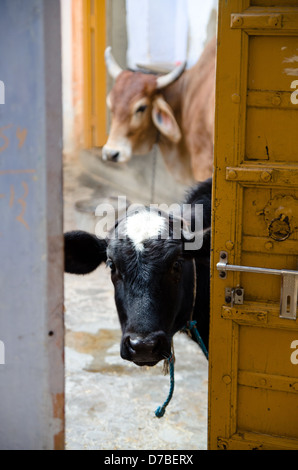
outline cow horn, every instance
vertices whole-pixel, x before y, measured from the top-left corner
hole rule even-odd
[[[117,63],[114,58],[111,51],[111,47],[110,46],[106,48],[105,53],[105,60],[107,68],[108,71],[112,78],[115,80],[123,70]]]
[[[183,62],[172,70],[171,72],[165,75],[161,76],[157,78],[157,89],[161,89],[164,88],[172,83],[179,78],[184,71],[186,66],[186,62]]]

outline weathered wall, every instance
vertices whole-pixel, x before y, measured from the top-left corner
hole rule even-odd
[[[64,424],[63,415],[64,393],[63,336],[62,183],[61,169],[62,137],[61,83],[60,0],[2,0],[0,4],[0,74],[5,86],[5,105],[0,105],[0,256],[1,263],[0,278],[0,338],[5,347],[5,364],[0,365],[0,449],[45,449],[64,448]]]

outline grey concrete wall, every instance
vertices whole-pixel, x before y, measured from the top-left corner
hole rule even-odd
[[[0,0],[0,79],[5,83],[5,104],[0,106],[0,226],[0,337],[5,349],[5,363],[0,366],[0,449],[46,449],[63,448],[64,443],[63,432],[64,375],[63,358],[63,305],[62,168],[61,74],[60,13],[60,0]]]

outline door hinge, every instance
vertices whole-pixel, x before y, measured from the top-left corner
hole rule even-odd
[[[297,312],[298,290],[298,271],[290,270],[285,270],[255,267],[236,265],[232,265],[228,264],[228,253],[225,251],[220,251],[220,260],[217,264],[217,268],[221,279],[225,279],[227,276],[227,271],[234,271],[260,274],[281,275],[281,286],[280,309],[280,317],[282,318],[296,320]]]

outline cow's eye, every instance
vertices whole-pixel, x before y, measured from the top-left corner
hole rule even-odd
[[[106,265],[110,268],[112,272],[114,272],[116,268],[114,263],[110,258],[108,259],[107,260]]]
[[[181,260],[177,260],[173,263],[172,268],[175,273],[180,272],[182,266],[182,262]]]
[[[135,112],[136,114],[138,113],[142,113],[146,111],[144,110],[146,110],[148,106],[146,105],[142,105],[140,106],[139,106]]]

